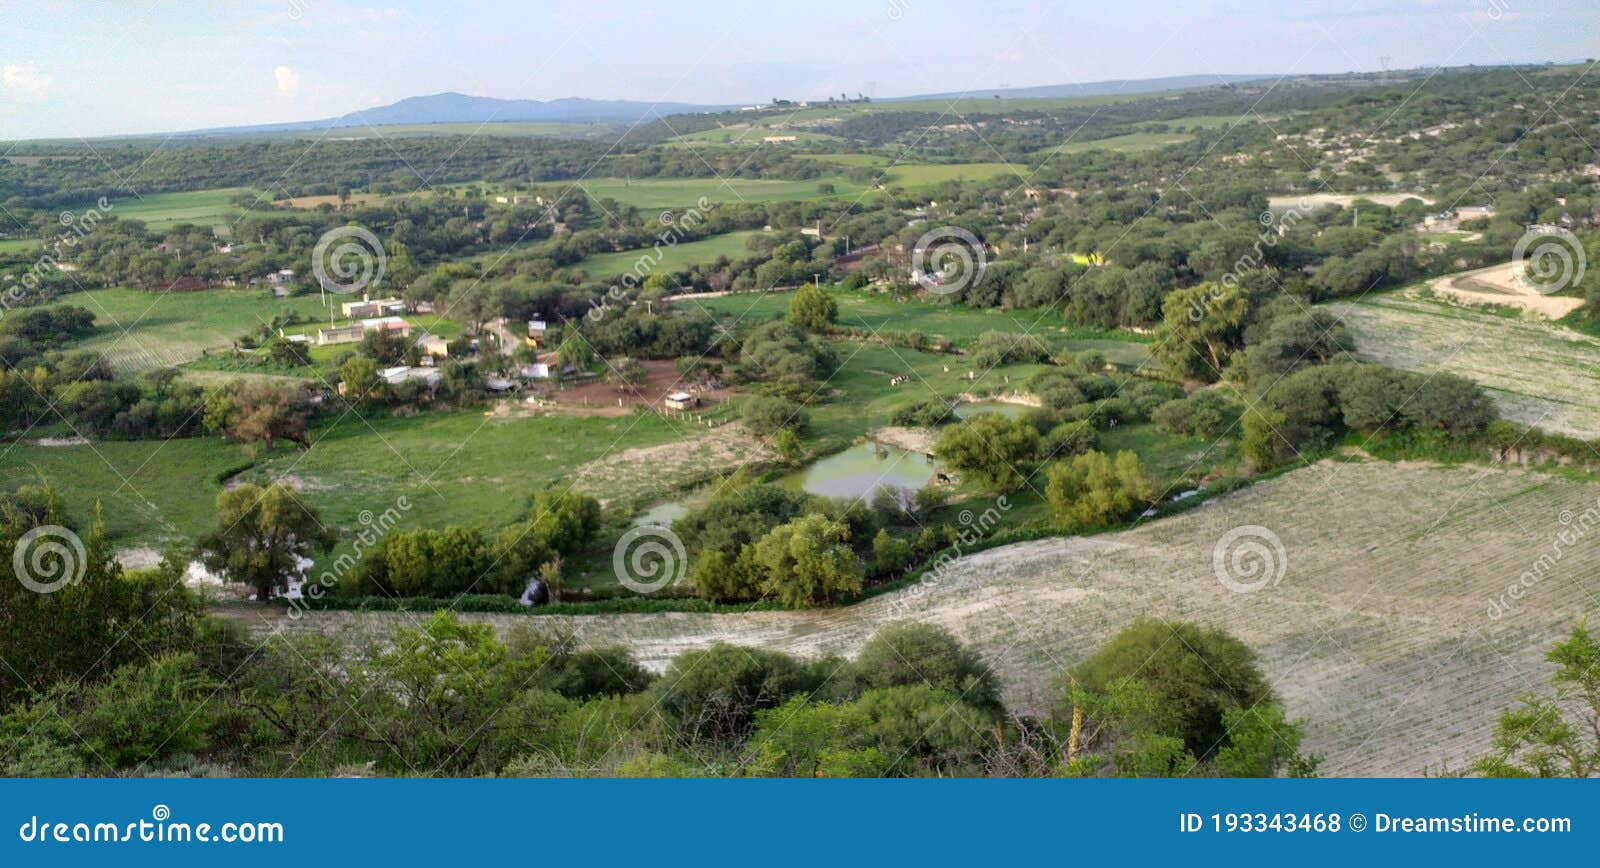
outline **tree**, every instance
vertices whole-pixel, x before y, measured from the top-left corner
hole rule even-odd
[[[1208,382],[1219,380],[1232,354],[1243,346],[1243,329],[1250,310],[1249,299],[1238,286],[1198,285],[1170,293],[1163,304],[1163,319],[1155,330],[1152,355],[1177,376]]]
[[[201,540],[199,551],[205,567],[232,581],[250,586],[256,591],[256,599],[265,602],[276,592],[285,591],[291,578],[303,573],[301,561],[314,553],[325,551],[336,542],[338,536],[324,526],[316,509],[302,501],[292,489],[276,482],[266,488],[247,483],[221,493],[217,498],[218,525]]]
[[[246,444],[260,442],[269,453],[277,440],[289,440],[306,447],[307,427],[312,407],[303,389],[295,386],[282,386],[268,382],[234,380],[212,390],[206,395],[204,420],[206,429]]]
[[[341,380],[344,387],[344,396],[353,401],[359,403],[380,399],[386,382],[379,376],[377,363],[372,357],[357,354],[350,356],[340,367]]]
[[[1019,419],[1009,419],[1000,414],[985,413],[946,428],[936,443],[936,454],[957,471],[970,475],[980,486],[993,491],[1011,491],[1024,485],[1042,447],[1040,435],[1034,427]]]
[[[896,622],[880,628],[862,648],[856,660],[856,672],[868,686],[875,688],[922,685],[945,691],[973,706],[1000,711],[999,685],[990,667],[941,626],[911,622]]]
[[[755,545],[753,560],[767,571],[762,584],[765,594],[788,606],[794,607],[824,604],[844,594],[860,591],[864,575],[864,566],[849,545],[850,527],[823,514],[809,514],[787,524],[776,527]]]
[[[1545,659],[1557,667],[1549,679],[1554,691],[1548,696],[1531,695],[1522,699],[1518,707],[1503,711],[1495,727],[1492,752],[1473,762],[1472,770],[1483,777],[1559,777],[1590,778],[1600,774],[1600,641],[1581,623],[1573,627],[1568,637],[1552,646]]]
[[[837,319],[837,303],[830,293],[815,285],[808,284],[800,287],[790,299],[789,308],[789,320],[796,325],[808,331],[817,332],[823,331]]]
[[[1099,709],[1102,717],[1139,719],[1137,730],[1146,734],[1176,740],[1175,748],[1205,761],[1216,751],[1231,744],[1227,715],[1275,701],[1275,696],[1250,649],[1228,633],[1187,623],[1143,620],[1125,629],[1068,674],[1064,681],[1065,711],[1075,704]]]
[[[1114,459],[1099,451],[1090,451],[1049,466],[1045,495],[1058,521],[1072,528],[1112,524],[1135,515],[1154,500],[1154,491],[1136,454],[1131,451],[1119,451]]]

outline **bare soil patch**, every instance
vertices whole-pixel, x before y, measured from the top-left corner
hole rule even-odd
[[[1447,276],[1433,280],[1428,284],[1436,293],[1469,304],[1492,304],[1513,307],[1552,319],[1558,319],[1583,305],[1583,299],[1541,294],[1526,280],[1521,263],[1509,262],[1503,264]]]

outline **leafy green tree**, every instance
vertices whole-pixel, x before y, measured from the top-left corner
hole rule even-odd
[[[386,383],[379,375],[377,362],[369,356],[357,354],[349,357],[340,367],[340,375],[345,397],[354,402],[361,403],[378,400],[383,397]]]
[[[687,651],[675,657],[652,689],[662,714],[677,724],[679,732],[690,738],[737,741],[748,736],[756,711],[780,705],[792,697],[818,688],[819,678],[789,655],[758,648],[745,648],[719,642],[704,650]]]
[[[1154,501],[1155,492],[1135,452],[1119,451],[1114,458],[1098,451],[1091,451],[1051,465],[1048,470],[1045,496],[1058,522],[1070,527],[1085,527],[1111,524],[1134,516]]]
[[[991,668],[941,626],[912,622],[896,622],[880,628],[861,649],[855,663],[857,673],[869,687],[882,688],[925,684],[944,691],[973,706],[997,711],[1001,710],[998,682]]]
[[[274,593],[286,590],[291,579],[302,574],[301,560],[328,549],[336,542],[338,536],[324,525],[316,508],[306,503],[289,487],[276,483],[264,488],[248,483],[220,493],[216,500],[218,525],[201,539],[199,552],[206,567],[230,580],[254,588],[258,601],[266,602]]]
[[[312,408],[303,388],[260,381],[233,380],[208,392],[205,401],[204,421],[206,429],[246,444],[261,443],[268,453],[278,440],[288,440],[307,447],[307,428]]]
[[[1021,420],[1009,419],[1000,414],[981,414],[945,429],[936,443],[936,454],[952,468],[971,477],[983,488],[993,491],[1010,491],[1022,487],[1042,450],[1041,437],[1034,427]]]
[[[1230,744],[1227,714],[1277,701],[1250,648],[1224,631],[1187,623],[1143,620],[1123,630],[1090,657],[1072,669],[1063,682],[1066,709],[1074,705],[1104,706],[1107,713],[1124,723],[1133,722],[1133,732],[1174,739],[1187,754],[1207,762],[1217,750]]]
[[[843,595],[860,591],[864,576],[864,567],[849,544],[851,535],[849,527],[822,514],[810,514],[775,528],[755,544],[753,558],[765,571],[762,587],[765,594],[788,606],[796,607],[826,604]]]
[[[1163,320],[1155,329],[1152,353],[1173,375],[1209,383],[1220,379],[1233,353],[1243,347],[1245,326],[1250,310],[1248,296],[1237,286],[1222,286],[1206,283],[1172,292],[1163,303]]]
[[[818,286],[808,284],[800,287],[790,299],[788,311],[789,321],[808,331],[817,332],[823,331],[834,322],[837,316],[837,304],[832,295]]]
[[[1494,731],[1492,751],[1472,763],[1472,772],[1484,777],[1592,778],[1600,774],[1600,641],[1581,623],[1573,627],[1568,637],[1552,646],[1545,659],[1556,667],[1549,679],[1554,690],[1549,694],[1524,696],[1517,707],[1502,711]]]
[[[809,424],[809,416],[799,404],[780,397],[758,396],[746,399],[741,408],[741,419],[747,428],[759,435],[769,436],[781,431],[804,432]]]

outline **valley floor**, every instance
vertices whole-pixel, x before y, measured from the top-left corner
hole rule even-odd
[[[1189,513],[1119,533],[1087,538],[1050,539],[998,548],[959,561],[933,580],[850,607],[812,611],[563,617],[558,625],[537,617],[473,615],[505,628],[524,623],[570,629],[589,645],[624,644],[658,671],[677,652],[724,641],[806,654],[853,654],[879,626],[902,617],[941,624],[978,649],[1003,677],[1010,704],[1040,713],[1049,707],[1052,680],[1137,617],[1162,617],[1224,627],[1255,649],[1293,716],[1307,718],[1308,749],[1325,757],[1324,774],[1347,776],[1411,776],[1459,767],[1486,748],[1497,713],[1522,693],[1540,689],[1545,679],[1544,649],[1576,619],[1600,611],[1600,550],[1589,539],[1563,545],[1557,534],[1577,535],[1600,514],[1600,485],[1522,471],[1326,461],[1221,499]],[[1217,578],[1213,552],[1229,530],[1252,527],[1254,539],[1275,535],[1283,546],[1282,581],[1247,594],[1230,590]],[[416,615],[319,613],[285,629],[387,628]],[[1505,591],[1526,573],[1537,577],[1518,602]],[[1510,602],[1497,618],[1490,609]]]

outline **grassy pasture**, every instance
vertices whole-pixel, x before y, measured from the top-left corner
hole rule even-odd
[[[253,463],[241,447],[213,437],[53,446],[25,442],[0,445],[0,485],[10,487],[34,481],[41,471],[56,488],[73,518],[87,524],[97,499],[103,504],[109,534],[119,547],[158,546],[173,540],[192,541],[215,522],[214,502],[224,476],[247,465],[240,479],[262,483],[279,479],[296,486],[332,525],[357,530],[362,512],[383,513],[404,495],[413,508],[404,511],[404,526],[466,525],[491,528],[516,519],[535,490],[569,480],[588,463],[639,448],[663,446],[703,435],[703,431],[653,414],[584,417],[529,414],[489,417],[480,411],[428,413],[416,418],[340,416],[319,426],[312,449],[280,448]],[[603,499],[660,496],[708,471],[698,448],[685,447],[675,461],[656,456],[654,475],[630,480],[592,473],[585,476],[583,490]],[[641,482],[660,490],[642,491]]]
[[[642,208],[692,207],[702,196],[712,202],[771,202],[825,197],[819,190],[819,184],[832,183],[837,191],[831,195],[853,196],[865,191],[865,186],[841,178],[823,178],[808,180],[778,180],[731,178],[654,178],[632,179],[602,177],[570,182],[594,199],[611,198],[623,203]]]
[[[980,309],[915,301],[899,302],[886,294],[832,290],[839,307],[837,322],[840,326],[944,336],[959,345],[969,345],[986,331],[1029,332],[1059,349],[1071,352],[1099,351],[1111,362],[1124,365],[1141,365],[1149,359],[1143,339],[1131,334],[1104,333],[1067,324],[1053,311]],[[731,322],[756,323],[786,315],[790,296],[784,293],[752,293],[686,301],[681,303],[697,305]],[[954,366],[959,364],[959,358],[948,362]]]
[[[0,240],[0,253],[28,253],[40,250],[40,244],[36,239],[28,238],[8,238]]]
[[[650,248],[589,256],[576,266],[586,270],[595,278],[619,275],[634,271],[643,258],[652,271],[665,271],[680,270],[696,264],[709,264],[723,255],[735,262],[750,255],[746,245],[750,237],[760,234],[758,230],[733,232],[661,248],[659,261],[655,261],[656,251]]]
[[[227,288],[190,293],[142,291],[126,289],[93,290],[67,295],[58,303],[85,308],[96,315],[96,332],[71,348],[101,351],[117,369],[131,371],[181,365],[201,357],[206,350],[227,349],[237,337],[252,331],[279,313],[292,313],[310,322],[304,327],[312,330],[327,320],[326,311],[317,295],[277,299],[264,289]]]
[[[240,212],[229,203],[230,198],[242,192],[248,192],[247,188],[220,188],[207,190],[148,194],[141,197],[118,198],[111,201],[111,215],[124,219],[139,220],[156,229],[180,223],[190,223],[202,225],[225,224]]]

